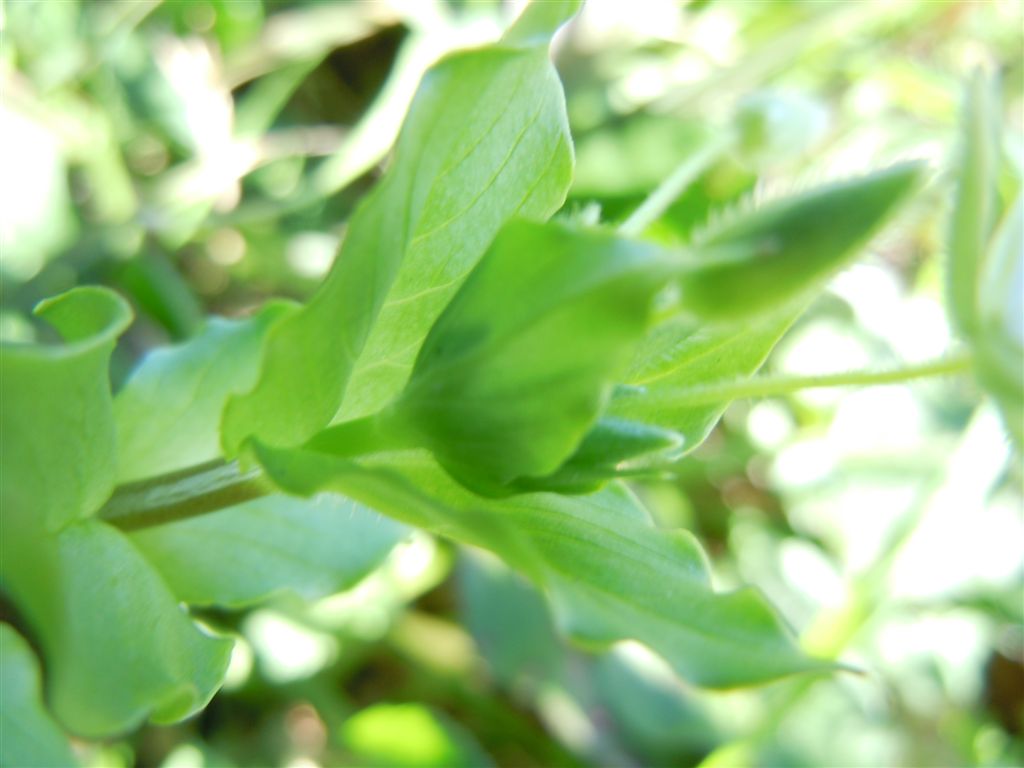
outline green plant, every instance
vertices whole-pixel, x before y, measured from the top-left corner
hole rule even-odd
[[[779,141],[771,120],[751,130],[756,103],[738,115],[736,128],[695,154],[615,230],[567,216],[555,220],[572,180],[572,149],[559,81],[548,58],[549,37],[575,11],[575,3],[536,3],[495,45],[449,56],[429,70],[411,107],[387,175],[357,208],[333,270],[306,305],[273,302],[247,320],[210,320],[194,339],[146,358],[114,398],[106,369],[118,336],[132,320],[128,304],[106,288],[78,288],[41,304],[37,314],[61,336],[61,343],[2,347],[2,584],[46,665],[46,710],[42,709],[35,658],[12,628],[3,627],[4,762],[69,763],[61,728],[87,738],[104,738],[149,720],[173,723],[206,705],[224,675],[231,643],[200,628],[180,606],[249,604],[279,589],[310,590],[310,570],[263,559],[271,543],[331,571],[331,587],[352,583],[378,563],[402,531],[372,518],[371,509],[407,524],[494,552],[544,590],[564,634],[594,648],[630,638],[651,647],[683,678],[708,687],[751,685],[786,675],[833,671],[834,660],[807,657],[757,591],[715,592],[698,542],[686,532],[658,530],[620,479],[671,472],[705,439],[731,399],[817,387],[976,371],[1020,437],[1020,200],[1002,205],[991,88],[980,76],[970,87],[950,252],[951,313],[966,342],[963,355],[905,369],[802,380],[753,377],[769,352],[815,294],[924,182],[927,170],[913,163],[735,210],[678,248],[640,237],[712,157]],[[340,511],[356,516],[359,542],[319,544]],[[314,504],[302,500],[325,490],[342,495]]]

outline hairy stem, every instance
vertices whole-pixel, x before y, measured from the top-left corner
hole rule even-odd
[[[242,471],[238,463],[217,460],[176,472],[120,486],[98,513],[99,518],[124,530],[133,530],[165,524],[224,509],[274,492],[274,488],[259,468]],[[971,362],[968,356],[952,356],[929,362],[888,371],[847,373],[812,376],[766,377],[711,385],[676,388],[654,389],[636,397],[636,402],[645,406],[660,404],[677,408],[723,403],[736,399],[774,396],[811,388],[896,383],[927,377],[960,373],[969,369]],[[382,413],[337,425],[326,430],[311,441],[308,448],[351,458],[376,452],[416,447],[415,436],[402,429],[389,412]]]
[[[654,403],[674,407],[693,407],[727,402],[738,399],[784,395],[806,389],[849,386],[861,386],[907,382],[916,379],[962,373],[970,369],[971,363],[969,356],[959,355],[885,371],[858,371],[833,374],[799,376],[755,377],[750,379],[705,385],[678,387],[655,388],[636,398],[647,407]]]

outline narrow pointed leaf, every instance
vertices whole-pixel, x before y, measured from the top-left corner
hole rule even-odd
[[[681,308],[702,320],[715,322],[738,320],[782,307],[809,294],[845,264],[919,185],[922,168],[917,164],[904,164],[860,178],[820,188],[791,198],[775,201],[745,213],[737,214],[709,230],[692,245],[692,258],[680,273]]]
[[[978,334],[973,344],[979,378],[1001,409],[1005,424],[1019,446],[1024,445],[1024,196],[1019,192],[992,238],[986,258],[981,288]]]

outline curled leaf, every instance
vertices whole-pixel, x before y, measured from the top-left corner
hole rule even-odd
[[[659,249],[597,231],[577,230],[565,225],[514,222],[504,229],[427,336],[407,386],[394,407],[396,419],[415,432],[454,476],[479,487],[504,485],[519,477],[544,476],[554,472],[575,450],[604,407],[616,375],[622,371],[649,325],[654,295],[669,279],[671,267]]]

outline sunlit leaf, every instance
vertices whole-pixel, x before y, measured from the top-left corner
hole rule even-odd
[[[105,289],[79,288],[41,305],[38,311],[64,337],[61,345],[4,345],[0,357],[2,388],[2,494],[0,582],[39,640],[47,668],[47,699],[61,725],[78,734],[100,738],[136,725],[148,716],[165,721],[180,719],[204,704],[218,685],[231,644],[201,634],[151,568],[123,536],[103,523],[88,519],[111,492],[116,473],[115,429],[107,366],[117,335],[127,326],[131,315],[124,301]]]
[[[359,765],[371,768],[483,768],[494,764],[468,732],[445,717],[419,704],[378,704],[359,711],[345,721],[340,730],[341,741],[357,759]]]
[[[175,722],[204,706],[219,685],[232,647],[229,640],[215,639],[199,631],[152,568],[122,534],[103,523],[92,520],[69,524],[58,535],[45,538],[39,545],[59,568],[50,584],[32,583],[24,571],[15,572],[5,582],[40,639],[47,665],[47,699],[59,721],[69,730],[81,736],[99,738],[134,727],[149,717],[158,722]]]
[[[41,304],[35,312],[57,330],[65,343],[53,345],[4,344],[0,349],[0,447],[0,473],[3,477],[2,494],[5,521],[12,516],[32,516],[51,529],[63,523],[92,513],[113,489],[115,466],[115,438],[107,367],[116,339],[131,321],[131,311],[121,297],[106,289],[88,287],[75,289]]]
[[[269,334],[258,383],[250,393],[231,399],[225,412],[223,444],[233,454],[248,435],[278,445],[302,442],[333,419],[348,386],[347,416],[360,416],[375,411],[400,391],[424,335],[504,222],[514,216],[543,219],[555,211],[565,197],[571,168],[571,150],[560,83],[548,58],[547,46],[532,35],[528,44],[500,44],[447,57],[427,72],[405,122],[388,175],[357,209],[331,273],[306,307],[276,324]]]
[[[260,349],[267,330],[274,321],[287,314],[290,308],[284,304],[271,304],[255,317],[239,321],[211,318],[199,335],[183,344],[154,350],[139,364],[114,400],[114,410],[118,431],[118,480],[127,482],[170,472],[217,458],[220,454],[219,435],[219,416],[229,395],[250,387],[258,371]]]

